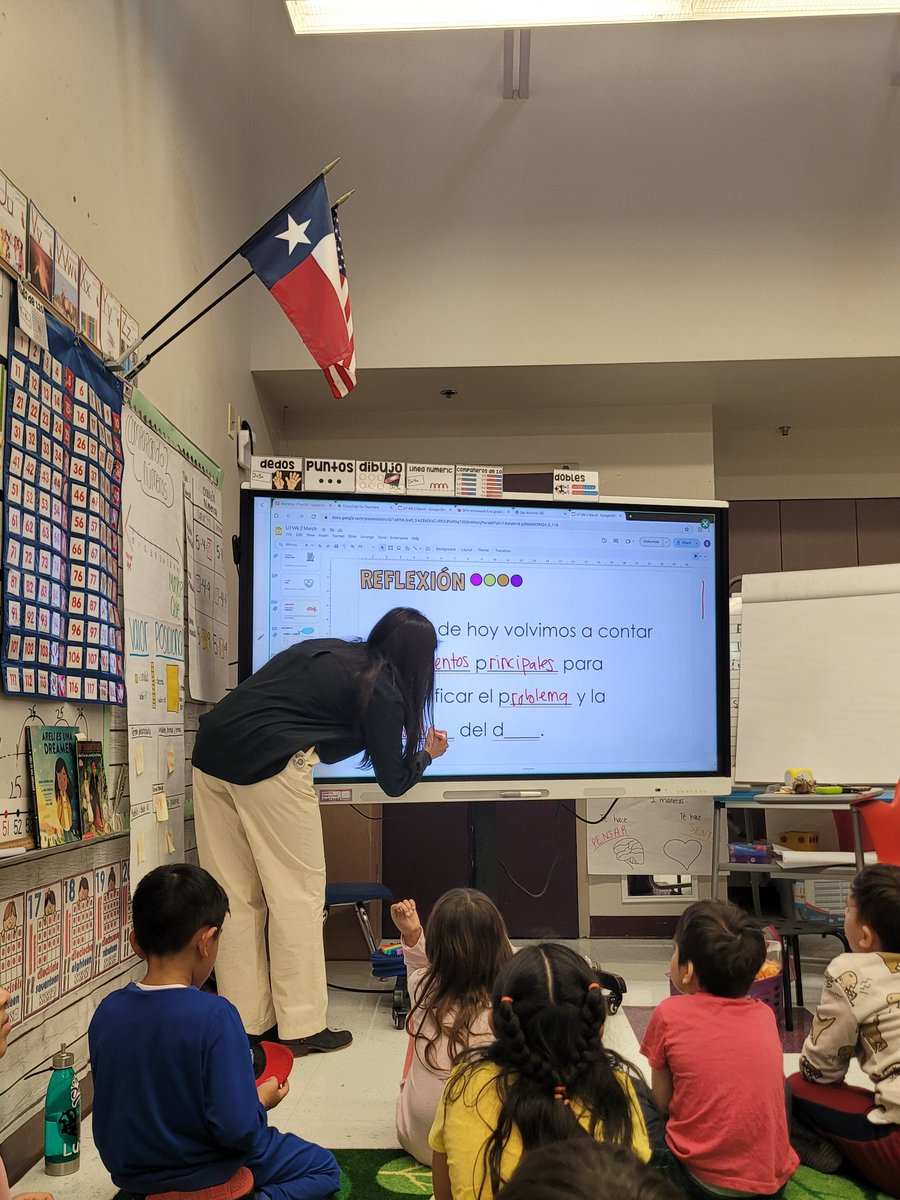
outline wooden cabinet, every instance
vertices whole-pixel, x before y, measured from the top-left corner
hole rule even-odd
[[[760,572],[818,569],[900,562],[900,498],[883,498],[763,501],[733,501],[729,510],[729,548],[731,577]]]

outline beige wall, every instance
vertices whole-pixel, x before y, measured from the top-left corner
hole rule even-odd
[[[37,0],[6,5],[0,35],[4,66],[0,81],[0,102],[6,117],[0,166],[37,205],[146,329],[251,232],[251,178],[248,170],[251,130],[251,85],[245,51],[252,32],[252,0],[229,0],[227,21],[217,0],[151,4],[135,0]],[[237,522],[235,443],[226,436],[226,406],[229,399],[252,423],[265,449],[265,430],[249,375],[248,323],[251,285],[247,285],[160,355],[141,376],[140,387],[161,410],[226,471],[225,500],[228,526]],[[191,315],[216,295],[214,289],[186,312]],[[223,279],[239,277],[234,263]],[[46,78],[35,69],[40,61],[46,64]]]
[[[510,469],[535,464],[572,463],[600,472],[602,489],[609,494],[708,498],[714,496],[712,415],[706,406],[676,406],[665,408],[646,407],[628,412],[620,409],[519,411],[504,409],[447,418],[408,414],[360,415],[350,423],[334,408],[330,417],[317,420],[317,433],[308,436],[292,431],[279,441],[284,452],[306,456],[365,457],[457,463],[467,462],[501,464]],[[322,433],[322,426],[330,421],[335,432]]]
[[[900,495],[900,424],[856,424],[851,422],[852,406],[848,406],[846,426],[800,424],[792,428],[789,437],[782,437],[773,423],[764,428],[717,430],[714,438],[717,496],[728,499],[786,499],[879,497]]]

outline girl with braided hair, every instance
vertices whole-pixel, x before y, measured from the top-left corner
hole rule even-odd
[[[647,1129],[632,1081],[637,1075],[633,1068],[601,1042],[606,1010],[597,971],[569,947],[547,942],[521,949],[503,968],[494,987],[492,1017],[495,1039],[489,1046],[468,1051],[447,1084],[430,1135],[435,1200],[492,1200],[527,1150],[572,1137],[617,1142],[629,1148],[645,1163],[651,1154]]]
[[[401,1146],[422,1163],[431,1165],[433,1155],[427,1139],[446,1083],[455,1059],[467,1049],[489,1044],[494,1039],[490,1023],[493,985],[500,971],[513,954],[504,920],[493,901],[479,890],[455,887],[441,896],[432,907],[424,932],[413,899],[407,899],[391,905],[391,917],[401,933],[411,1006],[407,1027],[410,1039],[396,1112],[396,1133]]]

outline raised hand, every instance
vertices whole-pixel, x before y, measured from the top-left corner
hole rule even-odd
[[[416,902],[412,899],[405,899],[391,905],[391,916],[394,923],[400,931],[404,942],[410,946],[414,946],[420,938],[422,929],[420,920],[417,911]]]

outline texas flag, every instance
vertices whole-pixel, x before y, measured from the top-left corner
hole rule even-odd
[[[276,299],[298,332],[318,365],[323,369],[334,396],[340,399],[355,386],[355,354],[346,274],[335,215],[329,203],[324,177],[320,176],[266,224],[239,251]]]

